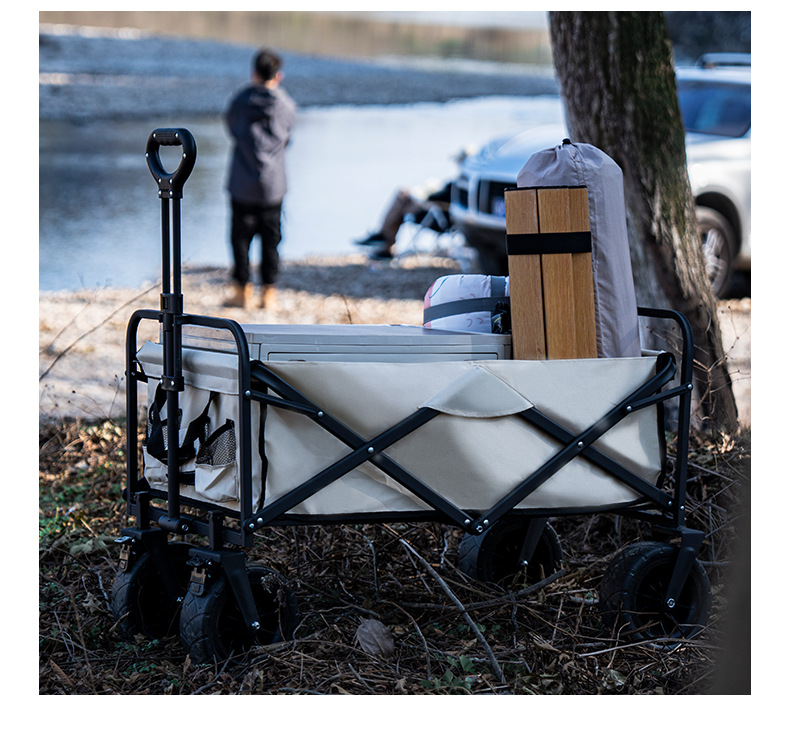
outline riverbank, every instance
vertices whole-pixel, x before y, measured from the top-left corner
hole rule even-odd
[[[231,94],[247,83],[255,46],[200,39],[172,38],[130,31],[42,24],[39,36],[39,118],[45,120],[106,120],[165,116],[178,122],[179,118],[218,115],[224,110]],[[551,66],[397,57],[358,59],[321,57],[283,50],[285,86],[300,107],[336,105],[371,105],[437,102],[486,96],[533,96],[559,93]]]

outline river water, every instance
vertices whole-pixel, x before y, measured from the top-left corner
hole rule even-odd
[[[174,124],[162,121],[40,122],[39,290],[58,290],[110,286],[129,287],[158,279],[161,262],[160,209],[156,186],[143,159],[149,132],[158,127],[187,127],[197,139],[198,159],[182,200],[182,251],[184,264],[222,266],[229,265],[227,197],[223,188],[230,146],[219,117]],[[391,106],[347,106],[302,108],[288,155],[289,190],[284,207],[283,241],[280,248],[284,260],[358,252],[352,241],[376,227],[396,189],[445,180],[456,172],[454,157],[462,148],[560,119],[561,107],[558,97],[491,97],[450,102]]]

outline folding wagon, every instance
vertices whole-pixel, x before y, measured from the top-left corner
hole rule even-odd
[[[697,558],[704,534],[686,527],[684,512],[692,380],[692,344],[689,323],[678,312],[640,309],[639,316],[672,320],[683,340],[680,357],[654,351],[635,358],[512,360],[509,335],[466,333],[407,326],[297,326],[242,325],[232,320],[184,313],[181,285],[180,199],[196,158],[195,140],[186,129],[160,129],[149,136],[146,158],[157,185],[162,209],[162,290],[159,310],[137,310],[129,320],[126,343],[128,484],[125,494],[131,525],[122,531],[119,569],[111,599],[120,631],[159,637],[177,632],[195,662],[235,657],[251,646],[291,638],[298,620],[295,596],[282,576],[264,566],[246,562],[255,532],[269,525],[438,520],[463,530],[458,565],[471,577],[494,582],[521,571],[534,580],[558,568],[562,546],[548,518],[609,512],[649,522],[654,540],[632,544],[615,555],[599,589],[602,613],[608,624],[630,640],[671,641],[697,634],[707,623],[711,586]],[[677,457],[669,492],[665,491],[664,407],[669,403],[677,417]],[[143,468],[138,467],[138,394],[141,383],[147,389]],[[164,169],[159,153],[162,146],[181,147],[181,162],[172,173]],[[139,324],[147,319],[159,323],[159,342],[138,343]]]

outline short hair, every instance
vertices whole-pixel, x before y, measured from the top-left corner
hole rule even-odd
[[[280,70],[282,66],[282,58],[275,52],[265,48],[258,51],[254,61],[254,69],[256,73],[264,82],[272,80]]]

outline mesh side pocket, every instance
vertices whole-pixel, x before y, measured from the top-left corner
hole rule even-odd
[[[143,442],[143,456],[144,476],[151,485],[167,485],[167,477],[168,419],[162,420],[161,413],[165,401],[164,394],[158,386],[155,397],[149,406],[145,440]],[[176,415],[177,427],[180,434],[183,412],[180,407]]]
[[[144,443],[147,452],[152,456],[164,462],[167,456],[168,440],[167,419],[161,420],[158,409],[156,405],[152,405],[149,411],[149,419],[146,426],[146,439]],[[179,409],[177,415],[177,425],[180,433],[183,411]]]
[[[207,436],[200,443],[195,463],[195,488],[199,495],[216,503],[235,501],[237,497],[237,487],[236,454],[237,446],[234,420],[228,419],[221,427],[211,434],[206,430]]]
[[[201,442],[196,460],[198,464],[221,466],[235,461],[236,455],[236,445],[235,426],[232,420],[228,419],[224,425]]]

